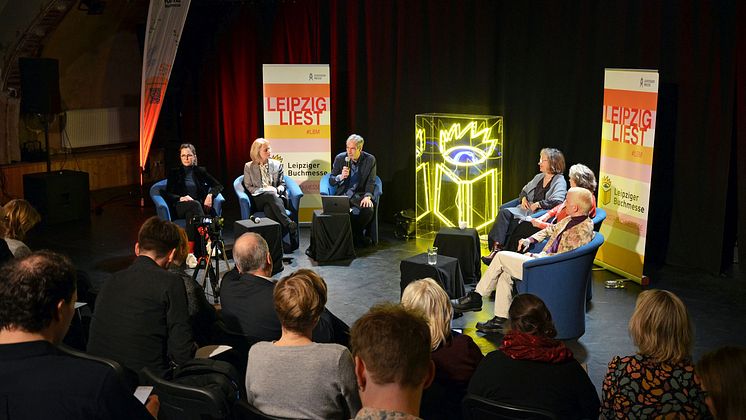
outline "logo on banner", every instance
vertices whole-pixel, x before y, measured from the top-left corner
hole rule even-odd
[[[181,0],[164,0],[164,4],[166,8],[175,7],[181,7]]]
[[[607,205],[611,202],[612,196],[612,182],[609,176],[604,176],[602,180],[601,187],[599,191],[599,200],[603,205]]]

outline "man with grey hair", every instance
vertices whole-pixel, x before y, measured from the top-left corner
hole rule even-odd
[[[363,151],[364,138],[356,134],[351,134],[346,141],[346,152],[339,153],[334,159],[329,183],[336,188],[336,195],[345,195],[349,197],[351,209],[351,218],[354,238],[357,246],[370,244],[363,234],[364,230],[373,219],[374,215],[374,193],[376,177],[376,158],[371,154]]]
[[[260,235],[250,232],[242,235],[234,242],[233,256],[236,267],[224,275],[221,285],[221,302],[223,319],[229,330],[242,334],[258,341],[273,341],[279,339],[282,332],[281,325],[274,308],[273,297],[275,281],[270,278],[272,271],[272,261],[267,243]],[[330,342],[347,345],[349,338],[349,327],[325,308],[313,333],[314,342],[326,343]]]

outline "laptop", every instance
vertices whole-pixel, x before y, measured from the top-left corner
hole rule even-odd
[[[350,206],[349,199],[345,194],[341,196],[321,196],[322,200],[322,204],[323,214],[349,214],[350,210]]]

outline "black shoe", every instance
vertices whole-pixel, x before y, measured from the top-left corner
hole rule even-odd
[[[491,319],[485,322],[478,322],[476,325],[476,330],[487,333],[501,333],[503,330],[503,326],[508,319],[496,316]]]
[[[482,296],[478,293],[473,291],[468,293],[464,296],[458,299],[451,300],[452,306],[456,310],[461,312],[472,311],[477,311],[481,310],[482,304]]]
[[[501,245],[496,243],[493,247],[492,251],[486,256],[481,257],[482,262],[486,265],[489,266],[496,255],[496,254],[502,250],[502,246]]]

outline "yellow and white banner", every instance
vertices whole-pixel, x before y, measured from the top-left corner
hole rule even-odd
[[[287,65],[265,64],[263,68],[263,81],[264,137],[271,142],[273,154],[272,158],[283,162],[285,174],[293,178],[304,192],[299,216],[300,222],[311,222],[312,211],[321,207],[321,201],[319,191],[319,179],[331,169],[330,123],[331,119],[330,102],[330,76],[329,65]]]
[[[149,152],[170,76],[175,57],[190,4],[190,0],[150,0],[145,36],[141,88],[140,131],[140,179],[141,185],[143,180],[142,175]]]
[[[643,271],[655,132],[659,78],[658,71],[606,69],[605,74],[598,206],[606,211],[607,217],[601,229],[606,241],[598,251],[596,263],[612,271],[638,282],[642,281]]]

